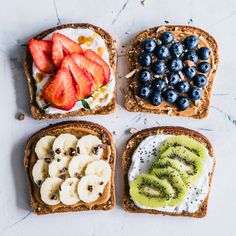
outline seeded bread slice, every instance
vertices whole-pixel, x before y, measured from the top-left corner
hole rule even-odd
[[[27,46],[23,64],[25,74],[28,84],[30,96],[30,101],[31,113],[33,118],[38,120],[45,119],[54,119],[72,117],[76,116],[95,115],[99,114],[103,115],[113,113],[116,109],[116,93],[114,89],[113,97],[110,103],[105,106],[90,110],[91,109],[82,109],[65,113],[46,114],[36,103],[36,86],[34,78],[32,76],[32,65],[33,61],[28,47]],[[54,27],[47,30],[39,34],[34,37],[36,39],[42,39],[49,34],[56,30],[67,28],[81,28],[90,29],[97,33],[104,39],[109,55],[110,66],[115,75],[116,70],[117,58],[117,51],[113,40],[110,34],[101,28],[87,23],[74,24],[67,24]]]
[[[218,48],[217,43],[211,35],[205,31],[199,28],[191,26],[177,25],[166,25],[164,26],[159,26],[147,29],[139,33],[133,40],[127,52],[127,63],[129,75],[128,73],[127,78],[128,78],[127,85],[127,92],[125,98],[125,107],[128,111],[135,112],[145,112],[157,114],[167,114],[173,116],[181,116],[192,117],[197,119],[201,119],[207,116],[209,111],[210,105],[210,99],[213,83],[215,77],[219,62]],[[142,99],[137,96],[137,89],[138,85],[137,80],[137,72],[140,68],[137,62],[137,56],[139,51],[140,45],[143,40],[147,38],[159,38],[160,34],[167,31],[176,32],[183,37],[190,35],[195,35],[200,38],[200,39],[204,47],[206,45],[211,49],[212,55],[212,67],[209,73],[207,74],[208,82],[206,86],[202,91],[203,94],[200,102],[196,103],[190,102],[190,108],[184,111],[179,111],[175,106],[164,101],[160,106],[155,106],[148,104]]]
[[[211,144],[207,138],[201,134],[193,130],[181,127],[169,126],[165,126],[161,127],[156,127],[142,130],[138,132],[131,136],[126,145],[126,148],[122,156],[122,162],[124,177],[124,186],[123,201],[122,206],[125,211],[132,213],[143,213],[164,215],[179,216],[185,216],[199,218],[205,217],[207,213],[207,209],[208,203],[209,191],[205,199],[199,207],[198,211],[194,213],[190,213],[186,212],[178,213],[163,212],[155,210],[147,209],[142,209],[135,205],[135,204],[131,198],[129,193],[129,189],[128,174],[132,161],[132,156],[134,152],[137,148],[140,143],[147,137],[153,135],[161,134],[178,135],[185,135],[190,137],[196,140],[205,145],[208,151],[211,158],[213,158],[213,169],[211,175],[208,177],[210,178],[209,185],[209,190],[210,188],[213,174],[215,165],[215,161],[213,148]]]
[[[31,207],[33,212],[39,215],[43,215],[47,214],[69,212],[85,211],[92,210],[109,210],[115,207],[115,203],[114,180],[115,162],[116,156],[115,147],[113,142],[111,133],[105,128],[97,124],[91,122],[81,121],[71,121],[69,122],[64,122],[53,125],[49,125],[48,127],[44,128],[33,135],[28,141],[25,147],[24,160],[24,165],[27,177],[30,196],[30,201]],[[32,168],[34,163],[31,162],[35,155],[35,146],[38,140],[42,137],[48,135],[53,135],[57,136],[62,133],[68,133],[68,132],[75,135],[84,134],[81,136],[91,133],[106,140],[106,142],[110,149],[110,154],[107,159],[112,171],[109,188],[110,195],[108,200],[101,204],[96,204],[96,203],[91,206],[85,205],[87,204],[69,206],[63,205],[59,207],[53,208],[47,205],[41,200],[38,187],[34,182],[32,176]]]

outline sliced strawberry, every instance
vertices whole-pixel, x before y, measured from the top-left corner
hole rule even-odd
[[[43,99],[48,103],[50,103],[55,107],[64,110],[69,110],[75,105],[76,101],[76,92],[74,87],[73,80],[70,74],[66,68],[63,68],[59,70],[55,76],[46,86],[43,90],[42,95]]]
[[[90,49],[89,49],[84,52],[84,56],[100,65],[103,68],[105,77],[106,78],[104,82],[105,85],[110,79],[110,69],[108,65],[97,53]]]
[[[53,41],[52,50],[52,59],[56,67],[59,68],[63,59],[64,59],[65,55],[72,54],[73,52],[80,53],[78,54],[82,53],[82,49],[79,44],[67,37],[66,36],[59,33],[54,33],[52,37],[52,43]]]
[[[86,57],[82,55],[75,53],[74,52],[71,56],[73,60],[82,70],[86,70],[87,72],[91,74],[94,80],[94,84],[92,88],[92,91],[94,91],[104,84],[105,78],[104,72],[101,66],[97,64],[98,63],[92,61]]]
[[[36,66],[41,72],[48,73],[52,73],[55,69],[55,67],[53,63],[51,58],[52,48],[52,42],[47,40],[41,40],[31,39],[30,41],[29,39],[28,46],[30,51],[34,62]]]
[[[61,65],[61,68],[65,68],[69,71],[70,71],[73,77],[77,95],[77,100],[80,100],[86,97],[92,93],[92,86],[94,81],[92,76],[85,71],[86,70],[81,70],[75,63],[72,59],[69,55],[65,57]]]

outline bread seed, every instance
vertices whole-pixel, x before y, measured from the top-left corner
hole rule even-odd
[[[128,133],[133,134],[137,132],[137,129],[135,128],[130,128],[128,131]]]

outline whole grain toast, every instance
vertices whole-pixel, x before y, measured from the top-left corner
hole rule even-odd
[[[138,132],[131,136],[129,140],[127,141],[126,148],[122,156],[122,164],[124,176],[124,190],[122,204],[123,209],[128,212],[133,213],[143,213],[164,215],[179,216],[185,216],[199,218],[205,217],[207,213],[208,200],[209,196],[209,191],[205,199],[200,206],[197,212],[193,213],[184,212],[180,213],[163,212],[155,210],[149,209],[142,209],[135,205],[131,198],[129,193],[128,172],[132,162],[132,156],[134,152],[140,143],[147,137],[153,135],[159,134],[180,135],[185,135],[190,137],[196,140],[205,145],[208,151],[211,158],[213,158],[213,168],[210,176],[209,185],[209,190],[210,188],[213,174],[215,166],[215,161],[213,148],[210,142],[206,137],[199,133],[193,130],[181,127],[171,126],[165,126],[161,127],[156,127],[142,130]]]
[[[31,207],[33,212],[39,215],[43,215],[47,214],[69,212],[75,212],[93,210],[108,210],[112,209],[115,205],[114,177],[116,155],[114,143],[113,142],[111,133],[104,127],[94,123],[85,121],[70,121],[68,122],[63,122],[52,125],[42,129],[30,137],[25,147],[24,158],[24,165],[27,177],[28,187],[29,185],[30,201]],[[53,208],[46,204],[40,199],[38,186],[34,182],[32,176],[32,168],[35,161],[33,159],[35,155],[35,146],[38,140],[42,137],[46,135],[54,135],[56,136],[62,133],[71,133],[78,137],[78,135],[82,136],[88,134],[89,132],[102,138],[105,139],[110,151],[109,152],[110,156],[107,156],[107,159],[112,171],[111,180],[110,178],[108,191],[110,191],[109,198],[107,201],[101,204],[97,204],[95,203],[90,206],[85,203],[81,205],[75,205],[69,206],[63,205],[59,207]]]
[[[103,115],[113,113],[116,109],[116,91],[114,90],[113,98],[110,103],[103,107],[99,107],[95,109],[89,110],[91,109],[81,109],[76,111],[72,111],[65,113],[46,114],[36,103],[36,87],[34,78],[32,76],[32,67],[33,61],[28,47],[27,46],[25,56],[23,61],[23,65],[25,74],[28,84],[30,96],[30,106],[32,117],[39,120],[44,119],[54,119],[72,117],[76,116],[95,115],[99,114]],[[97,33],[104,39],[109,55],[110,66],[113,71],[115,77],[117,58],[117,51],[113,40],[110,34],[101,28],[87,23],[74,23],[72,24],[67,24],[54,27],[47,30],[35,36],[34,38],[39,40],[43,38],[54,31],[66,28],[83,28],[90,29]]]
[[[218,47],[217,43],[211,35],[205,31],[199,28],[191,26],[179,25],[166,25],[164,26],[159,26],[147,29],[139,33],[133,40],[127,52],[127,64],[128,68],[127,83],[127,92],[125,98],[125,107],[128,111],[135,112],[145,112],[157,114],[167,114],[173,116],[183,116],[192,117],[197,119],[201,119],[207,116],[209,112],[210,104],[210,98],[213,84],[219,62]],[[160,106],[155,106],[151,105],[147,106],[144,100],[140,99],[137,95],[137,80],[136,76],[139,69],[137,61],[137,54],[139,50],[142,41],[147,38],[159,38],[160,34],[167,31],[178,32],[179,37],[184,37],[191,34],[199,36],[201,42],[205,47],[205,43],[211,49],[212,67],[209,73],[207,74],[208,82],[206,86],[202,91],[203,95],[199,103],[190,102],[190,108],[184,111],[180,111],[171,104],[166,103],[164,100]]]

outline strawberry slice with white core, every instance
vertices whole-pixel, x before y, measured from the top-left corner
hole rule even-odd
[[[63,60],[66,55],[74,53],[74,52],[79,54],[84,52],[82,50],[82,49],[79,44],[62,34],[58,33],[54,33],[52,36],[52,58],[53,62],[58,69],[60,67]]]
[[[53,73],[55,69],[55,67],[53,63],[51,58],[52,50],[52,42],[48,40],[42,40],[31,39],[28,43],[28,47],[32,56],[34,62],[36,66],[41,72],[48,73]]]
[[[53,104],[51,105],[55,107],[64,110],[69,110],[75,105],[76,101],[76,92],[74,86],[73,79],[69,72],[66,68],[61,68],[56,74],[54,78],[49,82],[43,90],[42,95],[43,99],[48,103]]]

